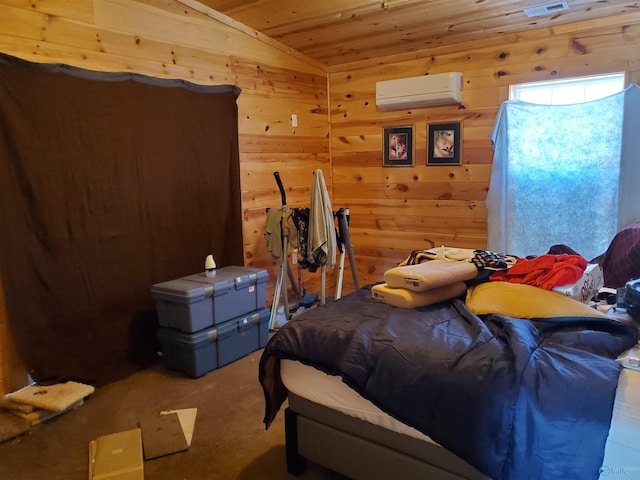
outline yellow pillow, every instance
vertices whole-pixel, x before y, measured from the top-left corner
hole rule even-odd
[[[474,314],[487,314],[494,313],[517,318],[543,318],[573,316],[600,317],[607,318],[606,315],[576,300],[556,292],[546,290],[530,285],[496,281],[483,283],[468,289],[466,299],[467,306]]]

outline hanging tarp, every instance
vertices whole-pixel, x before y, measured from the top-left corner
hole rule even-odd
[[[156,315],[150,292],[151,284],[201,271],[205,255],[213,254],[219,266],[243,263],[236,99],[240,90],[234,86],[205,87],[178,80],[164,80],[129,74],[93,72],[61,65],[39,65],[5,56],[0,57],[0,216],[4,230],[0,238],[0,267],[11,329],[19,354],[31,376],[39,382],[67,378],[93,384],[116,380],[155,360]]]

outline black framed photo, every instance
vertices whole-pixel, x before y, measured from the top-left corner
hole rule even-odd
[[[383,133],[383,166],[412,166],[413,162],[414,152],[413,148],[414,144],[413,139],[413,126],[405,126],[401,127],[392,127],[384,128]]]
[[[429,124],[427,128],[427,165],[461,165],[461,122],[453,123]]]

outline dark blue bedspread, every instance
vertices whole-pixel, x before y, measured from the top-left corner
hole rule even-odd
[[[479,317],[470,312],[461,299],[416,309],[400,309],[372,300],[369,286],[337,301],[314,309],[289,322],[270,339],[260,360],[259,377],[265,393],[266,408],[265,423],[270,424],[287,396],[279,377],[279,358],[293,359],[342,377],[345,383],[395,418],[414,427],[471,464],[484,474],[496,479],[597,479],[603,458],[620,367],[614,358],[637,342],[638,330],[613,320],[581,317],[524,320],[495,315]]]

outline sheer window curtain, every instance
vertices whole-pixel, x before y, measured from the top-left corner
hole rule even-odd
[[[494,157],[490,185],[486,201],[488,212],[488,250],[522,256],[544,254],[554,244],[565,244],[589,260],[604,252],[616,232],[640,218],[640,90],[639,86],[633,85],[622,92],[602,99],[580,104],[549,106],[516,101],[503,102],[493,130]]]

